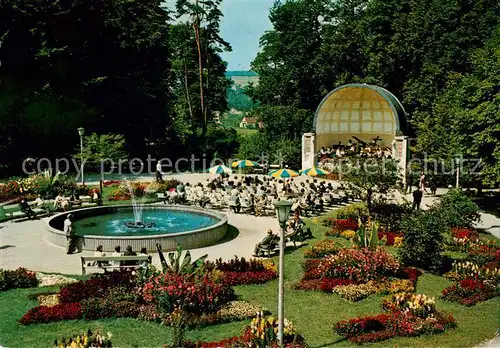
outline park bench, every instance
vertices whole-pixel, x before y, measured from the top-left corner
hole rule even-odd
[[[276,237],[269,243],[262,245],[261,244],[257,250],[256,256],[260,257],[263,256],[272,257],[270,256],[276,253],[279,253],[279,244],[280,238]]]
[[[145,261],[150,265],[152,260],[152,255],[138,255],[136,256],[82,256],[81,259],[82,271],[82,275],[86,275],[86,270],[90,268],[98,269],[106,271],[111,270],[112,271],[116,269],[136,269],[140,267],[140,262]],[[109,263],[112,261],[120,261],[120,265],[113,265]],[[128,261],[128,262],[133,261],[137,263],[133,265],[123,264]]]
[[[157,199],[165,204],[166,204],[168,199],[164,192],[158,192],[157,195]]]

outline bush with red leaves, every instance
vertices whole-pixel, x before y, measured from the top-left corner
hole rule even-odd
[[[85,281],[81,281],[67,285],[60,290],[59,295],[59,299],[61,303],[68,303],[79,302],[85,299],[94,298],[104,298],[112,288],[118,287],[131,290],[136,286],[135,276],[132,272],[124,271],[120,272],[113,272],[105,274],[99,274]]]
[[[264,271],[248,272],[224,272],[224,282],[229,285],[232,286],[244,284],[261,284],[277,278],[277,272],[270,270],[262,270]]]
[[[41,306],[35,307],[31,309],[19,320],[20,324],[25,325],[39,323],[46,323],[58,321],[71,320],[81,319],[83,315],[82,308],[80,303],[62,303],[57,305],[49,307],[47,306]]]

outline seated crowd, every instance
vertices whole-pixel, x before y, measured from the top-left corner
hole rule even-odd
[[[121,246],[116,246],[114,252],[107,256],[103,250],[103,246],[99,245],[94,253],[94,257],[98,257],[113,256],[111,257],[129,256],[148,255],[146,247],[141,248],[139,254],[133,251],[132,246],[128,245],[126,248],[125,252],[121,252]],[[116,270],[118,270],[120,266],[137,266],[141,268],[147,267],[147,261],[109,261],[111,262],[103,261],[98,261],[88,265],[90,266],[99,267],[107,267],[112,266],[117,267]]]
[[[314,213],[321,213],[326,205],[331,205],[336,203],[347,202],[348,198],[343,187],[336,183],[327,183],[311,178],[299,183],[292,178],[286,179],[267,177],[260,178],[255,176],[233,177],[223,175],[213,180],[207,179],[206,183],[198,183],[192,187],[189,183],[179,185],[175,188],[166,193],[166,202],[173,204],[197,204],[203,207],[208,207],[216,209],[228,208],[235,213],[248,213],[256,216],[269,215],[274,215],[275,211],[273,201],[285,199],[292,202],[292,211],[300,210],[303,214]]]

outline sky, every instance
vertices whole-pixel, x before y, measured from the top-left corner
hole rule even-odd
[[[269,10],[275,1],[271,0],[224,0],[222,6],[224,17],[221,24],[221,36],[232,45],[232,52],[225,52],[222,56],[224,60],[228,62],[227,70],[249,70],[251,62],[259,51],[259,40],[266,30],[273,28],[268,18]]]
[[[228,63],[227,70],[250,70],[250,64],[259,51],[259,40],[266,30],[273,28],[268,17],[270,7],[274,4],[274,0],[223,0],[222,5],[223,18],[220,27],[220,35],[232,46],[232,52],[226,52],[222,54],[223,59]],[[166,0],[166,4],[170,7],[174,7],[175,0]]]

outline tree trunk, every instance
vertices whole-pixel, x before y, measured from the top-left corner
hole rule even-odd
[[[203,67],[201,47],[200,36],[200,22],[199,15],[197,12],[195,16],[195,21],[193,24],[193,28],[195,33],[195,37],[198,53],[199,74],[200,94],[200,99],[201,113],[203,120],[202,136],[205,137],[207,127],[206,122],[205,106],[204,97],[203,74]],[[196,3],[198,6],[198,1]]]
[[[372,214],[372,197],[373,193],[371,189],[368,189],[367,192],[367,197],[366,199],[367,203],[367,207],[369,216],[373,215]]]
[[[184,62],[184,80],[186,96],[187,101],[190,115],[192,121],[194,119],[192,106],[191,103],[189,91],[188,78],[188,70],[186,62]]]

